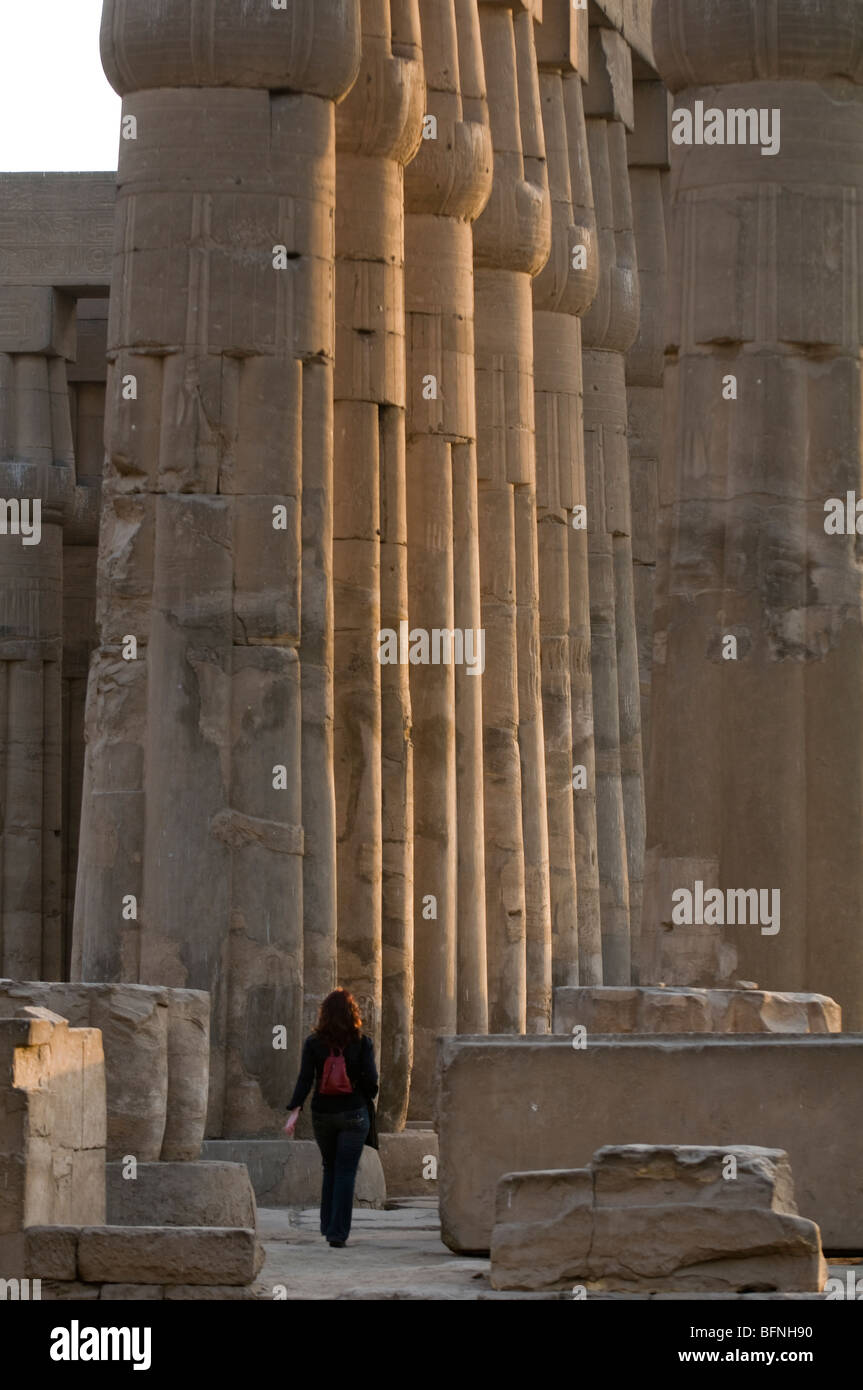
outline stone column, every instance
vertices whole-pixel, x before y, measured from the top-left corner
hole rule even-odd
[[[96,591],[100,505],[105,452],[104,437],[107,322],[109,306],[107,299],[78,299],[76,307],[77,347],[75,363],[67,368],[75,465],[75,491],[64,530],[63,561],[63,647],[62,670],[63,702],[63,797],[62,818],[64,963],[60,979],[68,980],[70,973],[85,750],[84,721],[90,656],[98,644],[96,617]]]
[[[663,420],[663,384],[667,266],[664,196],[668,165],[669,96],[662,82],[647,80],[634,82],[634,133],[628,137],[628,158],[641,309],[639,333],[626,358],[634,592],[640,691],[642,744],[645,773],[649,763],[649,715],[653,641],[653,618],[657,546],[658,488]],[[637,950],[632,951],[633,983],[638,983],[641,974]]]
[[[658,0],[653,13],[657,68],[675,97],[675,114],[673,145],[666,426],[661,489],[663,577],[656,619],[652,728],[665,757],[652,760],[649,922],[654,934],[653,977],[705,984],[748,977],[767,989],[823,991],[841,1003],[846,1028],[863,1028],[863,862],[860,851],[863,804],[863,594],[853,506],[861,485],[861,301],[859,208],[863,183],[863,31],[859,10],[840,1],[776,0],[766,16],[760,0],[709,8],[690,0]],[[671,894],[701,881],[707,890],[761,890],[766,901],[755,924],[733,925],[684,925],[673,922]]]
[[[552,205],[552,252],[547,266],[533,281],[542,673],[551,881],[553,985],[602,982],[589,637],[589,600],[584,453],[580,316],[587,310],[597,289],[598,261],[581,78],[587,68],[587,13],[572,10],[568,0],[546,1],[542,26],[536,29],[543,117]],[[583,767],[588,780],[575,772]]]
[[[342,0],[296,0],[289,12],[262,5],[239,13],[227,0],[164,0],[156,13],[106,0],[102,29],[102,62],[124,101],[117,212],[117,251],[109,333],[105,479],[99,572],[100,648],[93,659],[88,696],[88,739],[75,927],[77,977],[194,987],[210,990],[213,1013],[208,1133],[230,1137],[275,1132],[301,1040],[303,955],[301,721],[300,699],[301,483],[305,456],[318,489],[326,479],[333,333],[334,100],[351,87],[359,64],[359,8]]]
[[[596,758],[597,831],[602,905],[603,977],[605,984],[627,984],[631,977],[631,942],[639,933],[644,843],[644,807],[633,573],[625,360],[639,328],[639,297],[630,192],[626,159],[626,132],[633,124],[631,53],[622,36],[610,29],[590,30],[590,80],[585,92],[590,158],[599,232],[600,283],[596,300],[584,319],[584,408],[590,562],[591,645]]]
[[[367,1027],[380,1049],[382,1127],[396,1130],[403,1126],[409,1097],[412,972],[412,788],[409,679],[406,664],[381,664],[383,629],[397,633],[408,617],[405,473],[404,223],[403,171],[420,142],[425,94],[417,0],[362,0],[363,62],[355,88],[337,110],[335,456],[334,514],[335,522],[336,797],[338,816],[339,980],[356,994]]]
[[[420,10],[427,89],[425,135],[418,155],[406,171],[406,228],[408,575],[411,628],[476,634],[481,628],[478,545],[474,357],[473,222],[486,205],[491,190],[492,155],[476,0],[421,0]],[[482,754],[482,676],[452,663],[410,668],[416,798],[414,813],[414,930],[415,948],[414,1059],[411,1086],[411,1115],[428,1120],[434,1109],[435,1036],[446,1033],[487,1031]]]
[[[550,986],[551,935],[537,592],[536,478],[531,279],[545,264],[550,250],[551,220],[533,30],[534,0],[481,0],[479,8],[494,153],[494,181],[491,200],[475,227],[475,258],[480,568],[486,659],[483,694],[486,905],[490,1029],[494,1032],[525,1032],[530,992],[532,1028],[545,1009]]]
[[[0,785],[3,789],[0,810],[0,969],[5,976],[22,979],[59,979],[65,971],[65,955],[62,925],[61,821],[63,528],[74,490],[74,460],[66,364],[75,354],[74,301],[50,288],[4,288],[0,288],[0,592]]]

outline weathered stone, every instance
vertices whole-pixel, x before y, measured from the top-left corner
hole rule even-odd
[[[494,153],[493,194],[474,228],[477,419],[480,578],[486,659],[483,687],[484,796],[489,1025],[497,1032],[523,1032],[527,1025],[527,998],[532,999],[531,1029],[545,1027],[550,1009],[551,925],[537,587],[536,460],[531,279],[547,262],[551,244],[551,211],[532,16],[522,5],[480,2],[479,10]]]
[[[160,1157],[163,1163],[173,1160],[193,1160],[198,1157],[206,1123],[207,1095],[209,1074],[210,1028],[209,998],[204,992],[184,989],[166,990],[168,1013],[167,1052],[167,1092],[165,1125]],[[245,1222],[231,1222],[240,1225],[250,1224]],[[208,1224],[192,1222],[187,1224]]]
[[[437,1191],[438,1139],[436,1131],[410,1129],[398,1134],[381,1134],[379,1138],[380,1146],[379,1153],[385,1181],[387,1199],[435,1195]]]
[[[706,1206],[764,1208],[794,1216],[798,1215],[790,1162],[785,1151],[735,1145],[729,1148],[716,1147],[630,1145],[605,1147],[597,1151],[590,1165],[593,1176],[594,1205],[598,1208],[694,1203]],[[729,1168],[729,1157],[733,1157],[733,1172]]]
[[[0,1018],[0,1235],[7,1241],[3,1256],[3,1270],[13,1276],[15,1260],[27,1264],[27,1249],[19,1234],[28,1226],[70,1226],[104,1219],[105,1111],[104,1061],[99,1033],[92,1029],[72,1029],[65,1020],[45,1009],[22,1005],[16,1018]]]
[[[863,1240],[858,1194],[854,1113],[863,1092],[863,1041],[856,1035],[788,1036],[767,1034],[755,1037],[588,1038],[584,1049],[563,1038],[508,1039],[502,1038],[442,1039],[440,1046],[441,1086],[438,1117],[440,1144],[439,1187],[443,1241],[453,1250],[478,1251],[489,1249],[496,1184],[502,1174],[586,1165],[599,1147],[647,1140],[654,1145],[721,1145],[733,1141],[787,1151],[791,1162],[799,1209],[819,1226],[827,1250],[855,1249]],[[830,1145],[811,1142],[813,1133],[831,1134]]]
[[[106,1166],[107,1222],[113,1226],[171,1226],[224,1227],[254,1229],[256,1225],[256,1204],[248,1173],[243,1164],[198,1161],[193,1163],[179,1162],[137,1163],[133,1176],[124,1176],[125,1164],[109,1162]]]
[[[212,1004],[211,1133],[267,1133],[276,1124],[303,1035],[302,717],[298,647],[309,640],[319,682],[327,669],[331,621],[326,599],[304,634],[298,629],[304,578],[301,507],[304,454],[310,454],[312,515],[330,470],[333,330],[334,105],[358,74],[360,6],[352,0],[299,0],[287,15],[267,6],[241,16],[232,5],[165,4],[153,23],[109,0],[103,14],[103,64],[138,124],[136,141],[121,141],[114,280],[127,288],[111,298],[104,527],[119,545],[130,496],[140,501],[143,530],[128,564],[130,583],[114,583],[107,555],[100,569],[102,645],[93,659],[75,933],[77,974],[208,989]],[[321,817],[315,823],[315,874],[330,872],[326,785],[333,773],[315,761]],[[128,632],[138,641],[135,677],[124,671],[119,644]],[[138,913],[128,934],[117,929],[122,903],[131,893]],[[191,260],[188,238],[204,205],[207,227]],[[207,25],[209,57],[201,68],[197,22]],[[169,1132],[169,1153],[187,1153],[188,1140]],[[285,1028],[289,1046],[273,1048],[273,1026]],[[328,714],[325,707],[308,721],[318,733]],[[332,941],[335,924],[323,921],[317,935]],[[130,375],[138,382],[135,399],[121,389]]]
[[[77,1274],[77,1249],[78,1231],[73,1227],[49,1227],[31,1226],[26,1231],[27,1252],[26,1257],[30,1277],[48,1280],[75,1281]]]
[[[78,1264],[80,1277],[88,1283],[203,1284],[243,1285],[252,1283],[261,1266],[263,1255],[253,1230],[180,1227],[163,1228],[151,1227],[105,1226],[80,1230],[78,1248]]]
[[[474,633],[482,627],[479,590],[472,224],[485,207],[492,187],[492,152],[476,0],[458,7],[451,0],[419,0],[427,88],[426,111],[437,123],[437,139],[425,139],[405,175],[405,293],[407,368],[407,522],[408,598],[411,621],[418,629]],[[453,663],[410,668],[414,782],[421,791],[414,802],[414,995],[412,1025],[414,1052],[409,1113],[418,1117],[432,1112],[435,1038],[441,1032],[485,1030],[488,1018],[484,920],[485,902],[481,679]],[[428,914],[430,896],[435,899],[435,916]]]
[[[135,985],[0,981],[0,1016],[13,1012],[25,1002],[52,1008],[76,1026],[99,1028],[105,1049],[108,1119],[108,1158],[118,1160],[129,1154],[142,1162],[156,1161],[164,1152],[166,1130],[170,1136],[168,1151],[179,1149],[182,1157],[196,1158],[203,1135],[207,1088],[209,1004],[203,992]]]
[[[605,987],[582,988],[562,987],[554,991],[554,1033],[572,1033],[576,1026],[583,1026],[589,1034],[706,1033],[837,1033],[841,1031],[841,1011],[834,1001],[819,995],[790,995],[750,989],[708,990],[680,987]]]
[[[598,1150],[588,1168],[569,1171],[514,1174],[502,1178],[497,1191],[491,1278],[493,1288],[539,1290],[583,1283],[588,1290],[659,1291],[820,1291],[827,1275],[817,1225],[798,1216],[788,1155],[780,1151],[735,1146],[726,1149],[633,1145]]]
[[[316,1143],[304,1140],[206,1140],[202,1149],[202,1159],[244,1164],[248,1170],[258,1206],[319,1206],[321,1187],[321,1157]],[[355,1201],[356,1206],[382,1207],[386,1199],[385,1181],[379,1153],[367,1146],[363,1149],[356,1180]]]
[[[596,838],[595,771],[590,661],[583,656],[589,640],[588,534],[578,510],[587,507],[584,449],[581,318],[597,290],[599,268],[581,77],[571,70],[573,54],[550,36],[570,26],[587,39],[587,14],[574,12],[565,0],[552,0],[544,9],[538,40],[543,121],[552,208],[552,246],[548,263],[533,281],[539,595],[543,714],[551,894],[551,965],[553,986],[602,980],[599,884]],[[584,768],[584,783],[575,788],[575,768]],[[543,1012],[528,1001],[529,1014],[536,1018]]]
[[[406,1119],[411,1059],[408,1019],[413,989],[412,928],[412,853],[413,785],[409,678],[406,663],[381,664],[380,630],[398,631],[408,619],[407,531],[405,457],[404,168],[420,146],[425,95],[418,0],[384,2],[362,7],[362,63],[357,83],[336,112],[335,318],[336,327],[333,581],[337,598],[335,622],[335,762],[338,836],[338,976],[354,994],[381,1059],[380,1117],[383,1128],[400,1129]]]
[[[863,865],[859,852],[863,775],[859,694],[863,677],[863,585],[853,537],[826,533],[825,502],[860,489],[859,333],[850,329],[848,306],[862,300],[856,242],[837,226],[833,252],[825,257],[818,229],[861,187],[858,16],[841,0],[814,7],[799,0],[777,0],[773,42],[760,58],[751,44],[764,15],[759,0],[724,7],[658,0],[654,7],[655,63],[681,114],[692,116],[698,101],[721,112],[757,110],[770,116],[772,138],[720,146],[671,143],[666,434],[663,441],[652,707],[651,818],[644,981],[723,986],[742,974],[769,989],[816,990],[837,1000],[848,1028],[863,1028]],[[756,926],[674,922],[671,894],[699,883],[722,890],[760,888],[782,896],[780,933],[765,934]]]

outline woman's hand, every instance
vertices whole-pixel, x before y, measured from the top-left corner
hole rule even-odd
[[[290,1138],[294,1136],[295,1131],[300,1112],[300,1108],[296,1108],[289,1112],[288,1119],[284,1127],[285,1134]]]

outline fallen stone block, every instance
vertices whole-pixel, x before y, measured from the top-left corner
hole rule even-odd
[[[583,1285],[587,1291],[724,1293],[761,1292],[820,1292],[827,1274],[817,1225],[797,1216],[788,1155],[751,1146],[723,1148],[627,1146],[601,1149],[586,1169],[509,1174],[499,1181],[491,1254],[491,1281],[493,1289],[537,1291]]]
[[[178,1158],[196,1158],[203,1138],[208,1084],[209,996],[204,992],[144,985],[71,982],[20,982],[0,979],[0,1017],[14,1016],[25,1004],[46,1008],[68,1020],[76,1028],[97,1028],[101,1031],[105,1065],[107,1117],[107,1158],[117,1161],[131,1154],[141,1162],[156,1161],[165,1154]]]
[[[859,1160],[858,1116],[863,1106],[863,1034],[729,1036],[708,1034],[671,1037],[590,1037],[582,1050],[565,1037],[451,1037],[439,1041],[439,1194],[443,1242],[459,1253],[482,1253],[490,1248],[496,1184],[504,1173],[585,1167],[602,1146],[647,1142],[653,1145],[722,1145],[730,1142],[783,1150],[789,1155],[799,1209],[819,1226],[826,1249],[858,1251],[863,1245],[863,1188]]]
[[[88,1283],[137,1283],[171,1285],[225,1284],[238,1285],[253,1283],[263,1261],[263,1253],[253,1230],[239,1230],[196,1228],[116,1227],[81,1229],[78,1244],[78,1271],[80,1279]]]
[[[268,1140],[206,1140],[202,1147],[202,1159],[242,1163],[247,1167],[258,1205],[262,1207],[315,1206],[320,1204],[322,1164],[319,1150],[313,1141],[272,1139]],[[387,1195],[383,1169],[378,1151],[364,1146],[358,1171],[355,1192],[355,1206],[377,1208],[384,1207]]]
[[[841,1033],[841,1009],[834,1000],[820,994],[786,993],[748,988],[726,989],[700,989],[692,987],[562,986],[553,990],[553,1032],[571,1035],[577,1025],[583,1026],[589,1035],[603,1034],[720,1033]]]
[[[438,1136],[434,1130],[407,1129],[397,1134],[380,1134],[379,1139],[379,1154],[385,1180],[387,1199],[393,1199],[434,1195],[437,1191]]]
[[[220,1227],[256,1229],[256,1201],[246,1166],[238,1163],[196,1161],[192,1162],[137,1163],[134,1177],[124,1177],[128,1165],[114,1162],[106,1164],[107,1223],[116,1226],[167,1226]]]
[[[723,1147],[627,1145],[603,1147],[595,1154],[590,1166],[593,1177],[595,1207],[616,1207],[678,1204],[723,1205],[727,1207],[759,1207],[798,1216],[791,1165],[786,1152],[752,1146]]]

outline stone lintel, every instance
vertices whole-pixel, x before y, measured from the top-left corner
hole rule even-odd
[[[535,38],[538,65],[542,69],[560,69],[566,71],[577,71],[585,82],[588,76],[588,22],[586,9],[575,9],[572,0],[545,0],[542,25],[536,25]]]
[[[71,294],[108,295],[110,285],[114,235],[114,213],[116,197],[116,173],[100,173],[0,174],[0,263],[5,286],[51,286],[64,289]]]
[[[670,168],[670,126],[673,98],[660,80],[636,80],[634,82],[634,129],[627,137],[628,166],[633,167],[648,167],[666,169]]]
[[[595,28],[590,30],[589,53],[590,78],[584,90],[585,116],[621,121],[628,131],[633,131],[635,120],[631,50],[622,35],[611,29]]]

